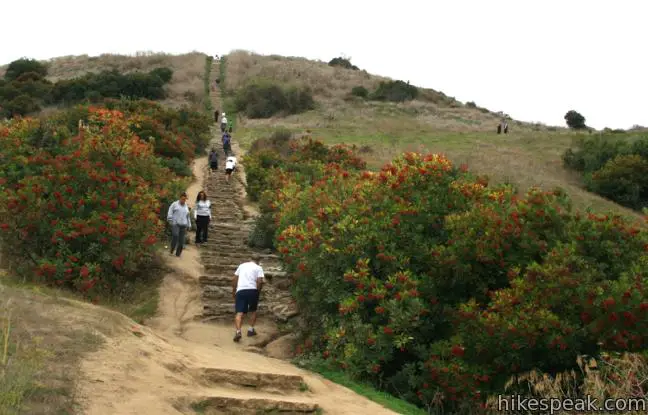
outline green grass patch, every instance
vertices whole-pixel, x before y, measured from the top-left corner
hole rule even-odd
[[[310,361],[305,363],[300,362],[300,364],[309,370],[319,374],[330,381],[348,388],[358,394],[391,410],[403,415],[427,415],[426,411],[416,406],[387,393],[379,391],[372,386],[355,381],[343,372],[331,369],[321,362]]]

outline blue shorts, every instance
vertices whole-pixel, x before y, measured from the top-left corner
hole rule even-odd
[[[259,299],[259,295],[258,290],[254,289],[245,289],[237,292],[235,302],[235,312],[240,313],[255,312],[257,309]]]

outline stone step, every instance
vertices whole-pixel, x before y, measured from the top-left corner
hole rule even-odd
[[[203,396],[183,399],[180,401],[190,403],[187,406],[193,409],[194,413],[202,413],[207,415],[226,414],[254,415],[262,413],[301,414],[317,413],[319,410],[319,406],[307,397],[290,397],[286,396],[279,398],[270,394],[264,396],[256,392],[254,397],[250,397],[248,391],[228,391],[210,396]]]
[[[278,321],[285,322],[299,314],[296,306],[289,297],[270,298],[268,299],[264,298],[263,293],[257,310],[259,318],[263,318],[263,316],[269,316]],[[203,321],[230,321],[235,315],[235,310],[233,300],[230,293],[229,299],[225,298],[213,299],[204,303],[201,317]]]
[[[252,372],[232,369],[212,368],[201,368],[193,371],[192,375],[203,382],[208,385],[216,385],[225,384],[266,391],[273,393],[279,393],[302,392],[307,388],[303,377],[298,375],[290,375],[270,373]]]

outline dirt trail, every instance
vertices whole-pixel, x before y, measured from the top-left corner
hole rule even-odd
[[[79,382],[77,394],[84,413],[89,415],[168,414],[253,414],[266,411],[279,411],[283,413],[314,413],[321,411],[327,414],[393,414],[393,412],[319,376],[300,369],[287,362],[247,351],[249,347],[265,341],[263,332],[273,324],[268,320],[257,325],[260,335],[253,341],[245,336],[240,345],[232,342],[233,326],[231,321],[204,323],[199,321],[203,311],[199,281],[199,277],[205,273],[199,250],[206,250],[190,244],[180,258],[164,255],[172,272],[165,276],[160,292],[159,314],[143,327],[125,317],[121,318],[122,330],[116,331],[114,336],[107,336],[105,344],[100,350],[86,357],[81,365],[82,376]],[[187,191],[192,206],[198,191],[204,187],[222,186],[219,193],[230,196],[218,198],[224,207],[225,201],[239,198],[240,194],[232,194],[238,186],[226,187],[222,181],[224,162],[217,176],[208,176],[205,157],[194,161],[193,170],[197,179]],[[214,130],[214,144],[219,145],[219,133]],[[213,218],[227,217],[227,213],[221,210]],[[211,229],[218,230],[223,224],[214,223]],[[203,252],[202,258],[213,254]],[[222,275],[232,274],[231,269]]]

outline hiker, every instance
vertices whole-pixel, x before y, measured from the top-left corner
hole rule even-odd
[[[219,110],[217,109],[214,113],[215,124],[216,123],[218,123],[219,115]]]
[[[226,131],[223,135],[222,140],[223,146],[223,150],[225,154],[225,158],[229,156],[231,151],[231,135],[227,132]]]
[[[504,122],[504,129],[503,127],[504,134],[508,134],[508,123],[506,122]]]
[[[232,284],[232,294],[235,301],[235,321],[236,333],[234,338],[234,342],[240,341],[243,315],[249,313],[249,328],[247,333],[248,337],[257,335],[254,326],[256,322],[259,298],[264,281],[264,275],[262,267],[259,265],[260,261],[260,254],[253,253],[250,261],[239,265],[235,272]]]
[[[497,129],[497,134],[501,134],[502,130],[502,125],[500,124],[502,123],[498,124]]]
[[[211,203],[208,199],[205,191],[200,191],[197,196],[194,214],[194,218],[196,222],[196,235],[195,242],[197,246],[200,244],[207,242],[208,234],[208,227],[211,220]]]
[[[236,157],[232,156],[231,156],[227,158],[225,168],[226,178],[226,180],[229,184],[230,178],[230,177],[232,173],[236,167],[237,162]]]
[[[221,116],[221,131],[223,134],[226,130],[228,123],[228,121],[225,113],[223,112]]]
[[[212,148],[208,159],[211,173],[214,173],[218,168],[218,156],[216,151],[215,148]]]
[[[191,222],[189,206],[187,204],[187,193],[182,193],[179,200],[172,203],[168,211],[167,220],[172,228],[172,234],[170,255],[173,255],[174,249],[176,257],[180,257],[184,246],[187,230],[191,230]]]
[[[233,131],[233,121],[230,119],[228,123],[228,129],[229,133],[232,133]]]

